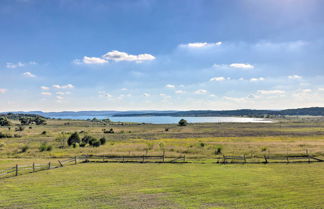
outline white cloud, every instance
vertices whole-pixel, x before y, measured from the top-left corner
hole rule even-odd
[[[30,72],[26,72],[22,74],[24,75],[22,76],[32,78],[36,77],[36,75],[35,75]]]
[[[50,92],[41,92],[41,94],[47,96],[51,96],[53,94]]]
[[[302,77],[298,75],[291,75],[287,77],[290,79],[295,80],[302,79]]]
[[[255,67],[253,65],[245,63],[233,63],[229,65],[231,68],[246,69],[252,69]]]
[[[96,57],[92,57],[84,56],[82,61],[83,61],[84,64],[103,64],[108,62],[107,60],[100,58]]]
[[[129,89],[125,88],[121,88],[120,90],[123,91],[127,91]]]
[[[7,89],[0,88],[0,94],[3,94],[7,92]]]
[[[258,90],[257,92],[260,94],[265,95],[279,94],[283,94],[286,92],[282,90]]]
[[[211,81],[222,81],[227,80],[223,77],[214,77],[209,80]]]
[[[182,90],[176,90],[175,93],[178,94],[184,94],[186,92]]]
[[[58,89],[71,89],[75,87],[71,84],[64,85],[60,85],[56,84],[57,85],[53,85],[52,87]]]
[[[260,78],[251,78],[250,81],[253,82],[263,81],[266,80],[262,77],[258,77]]]
[[[324,88],[318,88],[319,91],[324,91]]]
[[[49,90],[50,88],[46,86],[41,86],[40,88],[43,90]]]
[[[12,63],[8,62],[6,64],[6,68],[10,68],[12,69],[16,68],[25,67],[27,65],[34,65],[38,63],[34,61],[30,61],[30,62],[23,63],[23,62]]]
[[[192,42],[194,43],[180,44],[180,47],[195,48],[201,48],[214,46],[218,46],[222,45],[222,42],[211,43],[203,42]]]
[[[134,61],[138,63],[140,63],[144,61],[148,61],[156,59],[155,58],[154,56],[150,54],[146,54],[132,55],[125,52],[121,52],[116,50],[108,52],[104,56],[103,54],[103,58],[108,59],[106,60],[121,61]]]
[[[169,88],[175,88],[175,85],[169,84],[168,84],[164,87]]]
[[[149,97],[151,95],[149,93],[145,93],[143,94],[145,97]]]
[[[208,91],[204,89],[199,89],[194,92],[196,94],[204,94],[208,93]]]

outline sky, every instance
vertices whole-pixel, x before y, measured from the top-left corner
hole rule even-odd
[[[27,111],[36,110],[47,111],[110,110],[197,110],[262,109],[279,109],[320,106],[324,105],[324,1],[315,0],[178,0],[39,0],[0,0],[0,111]]]

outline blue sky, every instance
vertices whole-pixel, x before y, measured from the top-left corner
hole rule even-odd
[[[277,109],[316,106],[324,106],[324,12],[324,2],[320,0],[229,0],[185,0],[181,1],[169,0],[50,0],[0,0],[0,111],[35,110],[51,111],[74,110],[169,110],[210,109],[216,110],[249,108],[258,109]]]

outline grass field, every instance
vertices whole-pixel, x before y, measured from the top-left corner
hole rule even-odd
[[[324,163],[299,164],[215,165],[215,158],[222,155],[216,155],[215,150],[221,148],[222,154],[231,155],[251,154],[252,155],[305,153],[305,150],[322,158],[324,154],[324,120],[303,119],[301,120],[286,120],[268,124],[241,123],[213,123],[193,124],[183,127],[175,125],[133,124],[119,123],[109,124],[87,121],[59,120],[49,120],[47,125],[25,127],[24,131],[15,131],[14,128],[0,127],[0,132],[13,135],[17,133],[21,137],[5,138],[0,139],[0,170],[15,165],[30,165],[34,162],[39,163],[57,162],[58,159],[86,154],[148,155],[160,154],[164,151],[167,156],[178,156],[186,155],[186,159],[195,163],[181,164],[137,164],[97,163],[80,164],[13,177],[0,179],[0,208],[189,208],[324,208]],[[62,133],[67,136],[76,131],[82,136],[88,135],[107,138],[106,144],[96,148],[91,146],[74,148],[66,146],[59,148],[63,144],[55,139]],[[39,147],[43,142],[53,146],[53,150],[40,152]],[[102,130],[114,128],[115,134],[105,134]],[[27,151],[21,152],[23,145],[28,145]]]
[[[0,201],[1,208],[290,208],[294,209],[301,208],[324,208],[324,195],[324,164],[282,165],[226,165],[204,164],[185,164],[179,165],[165,164],[80,164],[73,166],[30,174],[1,180]]]

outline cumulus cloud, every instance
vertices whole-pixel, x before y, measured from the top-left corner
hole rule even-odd
[[[52,86],[53,88],[58,89],[71,89],[75,87],[71,84],[63,85],[61,85],[56,84]]]
[[[7,62],[6,64],[6,68],[14,69],[17,68],[24,67],[28,65],[33,65],[38,64],[34,61],[29,61],[31,62],[25,62],[27,63],[21,62],[13,63]]]
[[[251,78],[250,81],[253,82],[263,81],[266,80],[262,77],[258,77],[260,78]]]
[[[233,63],[229,65],[231,68],[244,69],[252,69],[255,67],[253,65],[245,63]]]
[[[129,89],[125,88],[121,88],[120,90],[123,91],[127,91]]]
[[[116,50],[108,52],[104,56],[103,54],[103,58],[108,59],[106,60],[111,60],[119,62],[120,61],[133,61],[139,63],[144,62],[142,61],[147,61],[154,60],[155,58],[153,55],[149,54],[144,54],[132,55],[125,52],[121,52]]]
[[[55,93],[58,95],[68,95],[72,93],[67,91],[65,92],[59,91]]]
[[[151,95],[149,93],[145,93],[143,94],[145,97],[149,97]]]
[[[194,43],[180,44],[180,47],[193,48],[203,48],[207,47],[218,46],[222,45],[222,42],[211,43],[205,42],[192,42]]]
[[[65,98],[61,96],[56,96],[56,99],[59,100],[63,100]]]
[[[259,90],[257,91],[259,94],[266,95],[280,94],[284,94],[286,92],[282,90]]]
[[[313,91],[310,89],[303,89],[302,88],[301,93],[309,93]]]
[[[296,75],[291,75],[287,77],[290,79],[295,80],[302,79],[302,76]]]
[[[49,90],[50,88],[46,86],[41,86],[40,88],[43,90]]]
[[[199,95],[206,94],[209,92],[207,90],[203,89],[199,89],[194,92],[196,94],[201,94]]]
[[[168,84],[164,87],[169,88],[175,88],[175,85],[169,84]]]
[[[214,77],[209,80],[211,81],[222,81],[227,80],[223,77]]]
[[[84,56],[82,61],[83,61],[84,64],[103,64],[108,62],[107,60],[100,58],[96,57],[92,57]]]
[[[24,77],[33,78],[37,76],[35,75],[30,72],[24,72],[23,75]]]
[[[41,94],[47,96],[51,96],[53,94],[50,92],[41,92]]]
[[[7,92],[7,89],[0,88],[0,94],[3,94]]]

